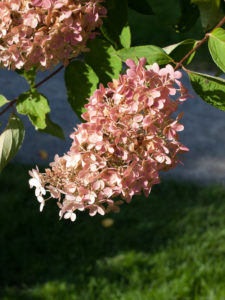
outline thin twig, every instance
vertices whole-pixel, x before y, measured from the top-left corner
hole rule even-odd
[[[34,86],[34,88],[37,88],[47,81],[54,76],[64,68],[64,65],[61,66],[48,76]]]
[[[64,68],[63,64],[62,66],[61,66],[58,68],[52,73],[39,82],[33,87],[36,88],[37,88],[47,81],[54,76]],[[18,99],[18,97],[16,98],[15,99],[10,101],[10,103],[0,112],[0,116],[1,115],[5,112],[12,106],[15,104]]]
[[[10,102],[0,113],[0,115],[1,115],[5,112],[13,105],[14,105],[14,104],[17,100],[17,98],[11,101]]]
[[[179,63],[176,64],[175,69],[176,70],[180,68],[185,60],[200,47],[203,43],[207,41],[208,37],[208,34],[206,34],[202,40],[198,42],[196,46],[190,51],[181,59]]]
[[[206,33],[203,39],[199,41],[195,47],[184,56],[181,60],[181,61],[176,64],[175,69],[176,70],[181,67],[184,61],[193,53],[204,43],[206,42],[210,35],[210,33]],[[223,17],[219,23],[215,26],[211,32],[217,28],[221,27],[225,22],[225,17]]]

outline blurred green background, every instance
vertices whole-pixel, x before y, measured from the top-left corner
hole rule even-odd
[[[142,197],[135,197],[129,205],[125,204],[121,207],[121,212],[117,214],[110,214],[105,217],[99,216],[91,217],[86,213],[80,213],[75,223],[65,220],[58,221],[58,207],[53,199],[47,203],[43,212],[39,213],[39,204],[35,198],[34,191],[28,188],[28,168],[18,165],[9,165],[0,176],[1,206],[0,226],[1,230],[0,241],[0,300],[42,300],[80,299],[117,300],[179,300],[221,300],[225,299],[225,287],[224,283],[225,273],[224,263],[225,253],[225,189],[218,186],[202,187],[188,183],[165,181],[154,187],[149,199]]]
[[[177,33],[173,26],[176,24],[178,10],[175,6],[173,12],[171,12],[171,7],[168,12],[168,16],[164,20],[160,19],[153,15],[145,15],[138,13],[133,10],[129,9],[129,24],[131,28],[132,38],[132,46],[142,45],[149,44],[156,45],[163,48],[169,45],[175,44],[186,39],[190,39],[200,40],[204,37],[205,33],[202,28],[200,17],[192,28],[188,32],[182,33]],[[200,71],[214,71],[217,69],[209,53],[207,43],[201,46],[198,50],[193,60],[188,68],[193,69]],[[168,18],[169,14],[173,17]]]
[[[225,188],[221,186],[199,186],[185,182],[164,181],[154,188],[148,200],[143,197],[135,197],[130,205],[122,205],[120,214],[111,214],[105,217],[97,216],[93,218],[82,212],[75,223],[58,219],[58,209],[53,199],[47,203],[43,212],[39,213],[39,205],[32,190],[28,187],[28,171],[31,167],[13,164],[7,167],[0,176],[0,197],[1,201],[0,224],[0,300],[96,300],[225,300]],[[133,45],[153,44],[164,47],[189,37],[199,39],[203,36],[199,22],[189,33],[179,35],[171,28],[165,28],[163,24],[153,16],[146,16],[130,11],[129,20],[133,35]],[[213,68],[208,53],[204,46],[200,51],[197,60],[198,68],[207,69]],[[192,66],[196,66],[195,59]]]

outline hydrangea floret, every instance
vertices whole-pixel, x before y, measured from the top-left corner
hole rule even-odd
[[[109,83],[105,89],[102,83],[85,105],[86,111],[82,116],[86,122],[79,125],[71,135],[73,142],[69,152],[60,158],[57,154],[55,159],[45,171],[45,173],[40,173],[37,168],[30,171],[30,187],[36,187],[36,195],[42,210],[46,200],[44,196],[49,193],[49,198],[55,198],[60,209],[60,217],[74,221],[76,217],[76,212],[88,210],[91,217],[97,213],[103,215],[111,211],[118,212],[120,204],[125,201],[129,203],[134,195],[143,193],[148,196],[153,185],[160,183],[159,171],[167,171],[176,166],[179,161],[178,155],[187,151],[189,149],[179,142],[178,132],[183,130],[184,126],[179,121],[181,114],[174,119],[172,115],[177,111],[179,104],[188,98],[187,89],[179,82],[183,74],[179,71],[175,71],[171,65],[161,68],[155,63],[151,66],[145,67],[146,61],[143,57],[137,64],[132,60],[127,60],[126,64],[129,67],[124,75],[120,75],[119,79]],[[114,200],[119,196],[121,200]]]
[[[89,39],[94,38],[96,34],[94,30],[102,24],[102,19],[106,14],[106,10],[101,4],[102,0],[6,0],[2,0],[0,3],[0,65],[5,68],[12,69],[20,69],[24,67],[27,70],[32,67],[36,67],[43,70],[51,68],[61,62],[66,65],[70,58],[78,56],[82,52],[87,51],[86,43]]]

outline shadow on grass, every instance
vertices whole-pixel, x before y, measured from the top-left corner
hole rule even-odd
[[[99,290],[109,289],[110,294],[114,289],[116,294],[115,299],[122,299],[118,294],[118,285],[131,292],[137,291],[137,286],[144,291],[148,287],[147,297],[153,296],[148,290],[154,282],[162,288],[163,284],[167,284],[167,296],[170,289],[169,283],[186,274],[190,286],[188,292],[189,298],[182,299],[195,299],[192,294],[204,289],[204,281],[213,274],[213,282],[225,275],[223,269],[215,271],[223,260],[225,252],[225,190],[221,187],[199,187],[189,183],[164,182],[160,185],[154,187],[149,199],[142,197],[135,197],[129,205],[125,204],[121,206],[121,212],[117,214],[111,214],[106,217],[114,219],[114,224],[107,228],[102,226],[103,217],[99,216],[91,217],[81,212],[75,223],[66,220],[58,221],[58,209],[53,199],[46,204],[43,213],[39,213],[38,203],[34,196],[34,192],[28,188],[28,169],[22,166],[10,165],[2,174],[0,178],[0,191],[1,207],[0,226],[1,230],[0,243],[0,281],[2,286],[8,286],[23,289],[29,286],[42,285],[41,290],[51,289],[52,285],[58,287],[56,291],[59,298],[45,298],[32,289],[32,298],[28,292],[21,294],[21,299],[67,299],[64,290],[65,282],[67,292],[71,290],[70,299],[81,299],[76,296],[72,297],[74,284],[79,295],[83,295],[83,299],[113,299],[105,297],[99,298]],[[13,299],[20,299],[19,293],[15,292],[16,298],[3,298],[4,300]],[[84,289],[88,289],[91,296],[85,296]],[[13,288],[8,290],[7,295],[14,294]],[[207,260],[211,264],[211,268],[207,265]],[[157,294],[157,299],[163,299]],[[179,299],[174,295],[172,299]],[[62,292],[63,298],[59,297]]]

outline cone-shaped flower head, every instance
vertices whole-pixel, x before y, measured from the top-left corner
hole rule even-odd
[[[159,171],[167,171],[175,166],[179,161],[178,154],[189,150],[179,142],[178,132],[183,130],[183,125],[179,123],[180,115],[175,119],[171,117],[177,109],[179,104],[187,98],[187,91],[180,82],[181,72],[175,71],[170,64],[161,70],[157,64],[147,68],[145,66],[145,59],[141,59],[137,65],[131,60],[127,60],[128,69],[125,75],[121,75],[118,80],[112,80],[105,89],[102,84],[85,105],[86,111],[82,116],[86,123],[81,123],[72,135],[73,142],[69,152],[62,157],[56,156],[54,162],[50,164],[51,168],[45,170],[45,173],[41,173],[37,170],[32,170],[30,184],[36,188],[36,195],[43,209],[45,201],[43,196],[47,193],[53,198],[57,199],[61,217],[68,218],[75,220],[77,211],[89,210],[90,215],[104,214],[112,210],[117,212],[122,201],[114,200],[117,196],[129,203],[133,196],[142,193],[148,196],[153,185],[159,183]]]

